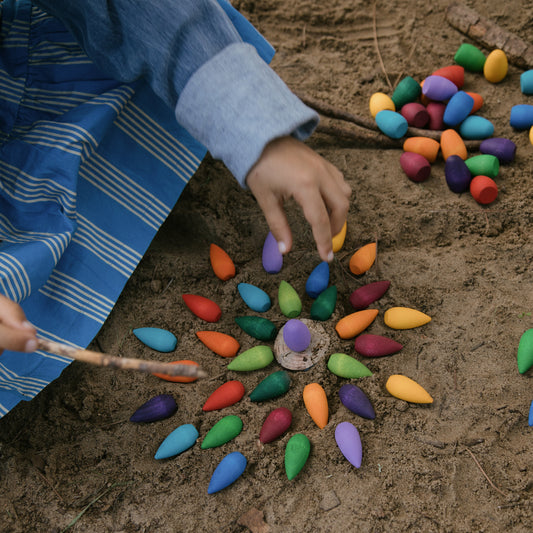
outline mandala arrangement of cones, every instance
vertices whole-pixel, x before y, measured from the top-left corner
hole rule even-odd
[[[369,307],[386,293],[392,283],[387,280],[360,285],[347,297],[354,311],[334,323],[330,320],[336,308],[338,293],[336,285],[330,283],[330,266],[322,261],[310,272],[305,285],[305,295],[300,295],[287,279],[280,282],[277,295],[277,304],[284,323],[279,329],[275,323],[261,315],[273,307],[273,298],[260,287],[242,281],[236,285],[239,296],[253,314],[235,316],[234,320],[243,333],[256,340],[257,344],[241,352],[241,341],[226,332],[199,328],[195,335],[211,352],[228,360],[227,370],[234,372],[252,372],[276,363],[280,367],[262,379],[248,395],[250,402],[261,403],[281,398],[291,389],[290,372],[305,371],[323,361],[326,370],[345,380],[360,380],[373,375],[366,365],[355,357],[344,353],[331,353],[332,334],[341,339],[354,339],[354,354],[369,358],[389,356],[399,352],[403,346],[392,338],[363,332],[375,321],[379,311]],[[283,463],[287,479],[293,480],[304,467],[312,449],[310,438],[302,432],[292,432],[292,411],[287,406],[276,406],[265,417],[262,427],[255,428],[260,444],[267,444],[279,438],[287,437]],[[349,418],[335,426],[335,441],[342,455],[357,469],[362,465],[363,445],[354,415],[368,419],[377,417],[371,401],[361,388],[347,381],[337,392]],[[231,485],[247,470],[246,450],[237,450],[225,455],[213,472],[207,492],[213,494]],[[164,438],[155,454],[156,459],[169,459],[188,450],[201,438],[194,424],[184,423]],[[231,443],[246,426],[240,416],[229,414],[219,419],[201,440],[201,448],[206,450]],[[328,398],[324,389],[318,382],[310,382],[302,389],[302,400],[308,414],[319,429],[327,428],[329,420]],[[213,390],[202,406],[203,412],[223,410],[240,402],[246,395],[245,385],[238,379],[230,379]],[[386,390],[393,396],[412,403],[432,403],[432,397],[423,387],[407,376],[391,375],[386,384]],[[154,422],[173,415],[178,407],[170,394],[164,394],[149,400],[132,415],[132,422]],[[383,322],[392,329],[408,329],[422,326],[432,320],[426,313],[406,307],[391,307],[384,313]],[[182,295],[184,304],[200,320],[208,324],[216,324],[222,316],[223,307],[207,296],[190,293]],[[146,345],[159,351],[173,351],[178,340],[172,333],[156,328],[138,328],[134,334]],[[348,267],[353,276],[362,276],[374,265],[377,255],[377,243],[370,242],[357,249],[350,258]],[[212,243],[209,256],[213,272],[220,281],[226,282],[236,276],[236,269],[231,257],[219,246]],[[262,254],[262,264],[266,274],[280,273],[283,267],[283,258],[271,233],[265,239]],[[335,252],[342,248],[347,230],[346,224],[333,241]],[[302,297],[313,299],[308,317],[302,317]],[[181,378],[157,375],[169,381],[192,382],[195,378]],[[199,364],[187,359],[188,364]]]

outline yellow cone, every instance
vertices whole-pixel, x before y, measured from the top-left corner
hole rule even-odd
[[[386,388],[391,395],[403,400],[412,403],[433,403],[433,399],[431,396],[423,387],[413,380],[403,375],[391,375],[387,381]]]
[[[347,223],[346,220],[341,230],[338,234],[334,236],[332,240],[332,244],[333,252],[335,253],[339,251],[342,247],[344,243],[347,231]]]
[[[386,325],[394,329],[409,329],[421,326],[431,321],[432,318],[422,312],[417,310],[405,307],[392,307],[387,310],[384,315],[384,321]]]

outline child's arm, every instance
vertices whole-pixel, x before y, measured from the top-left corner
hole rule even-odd
[[[22,309],[18,304],[5,297],[0,295],[0,354],[4,349],[21,352],[34,352],[37,346],[36,331],[34,327],[28,322]]]
[[[90,57],[103,71],[121,81],[130,81],[144,76],[153,89],[175,112],[178,122],[209,150],[213,157],[221,159],[243,187],[248,186],[256,197],[275,236],[289,252],[293,240],[281,206],[285,199],[293,196],[300,205],[311,227],[321,258],[331,261],[331,236],[340,231],[348,210],[349,187],[344,183],[340,172],[301,143],[314,131],[319,119],[317,113],[302,103],[258,54],[254,46],[243,42],[239,34],[216,0],[159,0],[155,2],[136,2],[131,0],[33,0],[39,5],[62,20],[69,27]]]
[[[332,237],[341,230],[347,215],[351,190],[338,169],[304,144],[292,137],[282,137],[268,144],[257,162],[248,174],[246,183],[256,198],[265,215],[267,222],[283,253],[290,251],[292,244],[292,236],[283,207],[283,202],[292,196],[302,208],[305,216],[311,227],[320,257],[327,262],[333,260]]]

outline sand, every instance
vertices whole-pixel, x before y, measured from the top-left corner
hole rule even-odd
[[[479,114],[493,121],[498,136],[508,137],[518,145],[515,162],[501,168],[496,180],[500,194],[494,203],[482,207],[467,193],[451,193],[444,179],[444,162],[438,158],[427,181],[414,184],[400,169],[401,150],[370,147],[317,133],[307,143],[339,167],[353,189],[346,241],[331,266],[330,282],[339,288],[335,313],[323,325],[330,338],[330,350],[358,358],[373,375],[353,381],[333,375],[326,367],[327,357],[306,372],[290,371],[291,387],[283,396],[263,402],[251,402],[248,395],[262,379],[281,368],[275,361],[264,369],[241,373],[227,370],[228,361],[205,348],[194,332],[211,328],[236,336],[243,350],[259,343],[237,327],[234,316],[250,314],[235,288],[240,281],[257,284],[271,296],[274,305],[263,315],[281,328],[285,320],[276,301],[280,280],[288,281],[302,297],[304,318],[308,318],[312,301],[304,292],[306,278],[319,261],[306,220],[291,201],[287,206],[295,243],[279,274],[266,274],[261,265],[261,250],[268,228],[252,195],[241,190],[222,164],[208,157],[187,188],[126,287],[92,348],[123,356],[165,360],[194,359],[211,377],[187,384],[168,383],[153,376],[74,363],[33,401],[22,403],[0,421],[0,528],[4,532],[47,532],[69,530],[79,532],[319,532],[354,531],[473,532],[530,531],[533,514],[532,428],[528,426],[532,372],[520,375],[515,354],[522,333],[533,326],[532,231],[533,218],[531,174],[533,151],[526,132],[513,130],[508,123],[511,105],[533,101],[519,91],[521,70],[511,65],[506,79],[493,85],[478,74],[466,73],[466,89],[481,93],[486,101]],[[234,3],[278,49],[272,65],[293,90],[368,118],[368,98],[376,91],[391,93],[374,43],[372,3],[361,0],[310,1],[242,0]],[[377,38],[384,68],[392,84],[407,74],[420,81],[436,69],[450,64],[460,43],[472,42],[446,22],[444,1],[395,0],[376,3]],[[370,360],[355,354],[352,340],[341,340],[333,329],[338,320],[352,311],[348,296],[358,287],[378,279],[392,282],[387,294],[371,306],[380,312],[366,332],[388,336],[405,345],[400,353]],[[523,0],[511,3],[474,0],[467,4],[529,42],[533,36],[531,4]],[[201,434],[198,443],[177,457],[157,462],[153,457],[160,443],[177,425],[193,423]],[[245,472],[234,484],[213,495],[206,493],[210,478],[221,458],[237,450],[248,458]],[[141,425],[128,422],[133,411],[154,394],[173,394],[179,410],[167,420]],[[391,374],[404,374],[424,386],[435,402],[420,406],[391,397],[384,385]],[[245,426],[237,438],[218,448],[202,450],[199,443],[213,424],[228,413],[240,416]],[[347,462],[334,441],[335,427],[347,420],[359,429],[364,452],[359,470]],[[310,458],[294,480],[286,479],[283,453],[290,436],[303,432],[311,442]],[[213,390],[230,379],[241,380],[247,392],[241,401],[221,411],[203,412],[201,407]],[[415,308],[433,317],[430,323],[412,330],[393,330],[384,324],[383,312],[394,305]],[[176,351],[162,355],[139,343],[131,329],[145,326],[163,327],[177,334]],[[305,409],[301,391],[314,381],[325,389],[329,404],[329,423],[319,430]],[[294,414],[289,431],[272,443],[261,445],[258,439],[262,423],[271,410],[284,405]],[[366,420],[348,411],[338,399],[341,385],[356,383],[373,403],[377,418]],[[194,292],[219,302],[223,312],[218,324],[205,324],[187,309],[180,295]],[[224,283],[214,276],[209,263],[209,244],[221,245],[236,263],[237,276]],[[378,242],[377,261],[367,273],[354,277],[347,267],[353,251],[370,242]]]

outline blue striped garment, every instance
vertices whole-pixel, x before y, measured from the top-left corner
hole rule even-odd
[[[84,349],[95,336],[108,316],[125,284],[204,156],[205,148],[176,123],[173,110],[165,106],[145,83],[122,84],[108,78],[97,69],[58,20],[32,6],[29,0],[4,0],[2,5],[0,63],[0,292],[21,304],[29,321],[35,325],[40,337]],[[0,418],[22,400],[30,400],[59,375],[72,359],[42,352],[24,354],[5,351],[0,357]],[[245,40],[253,43],[266,61],[271,61],[273,51],[252,26],[227,3],[221,0],[222,5]]]

